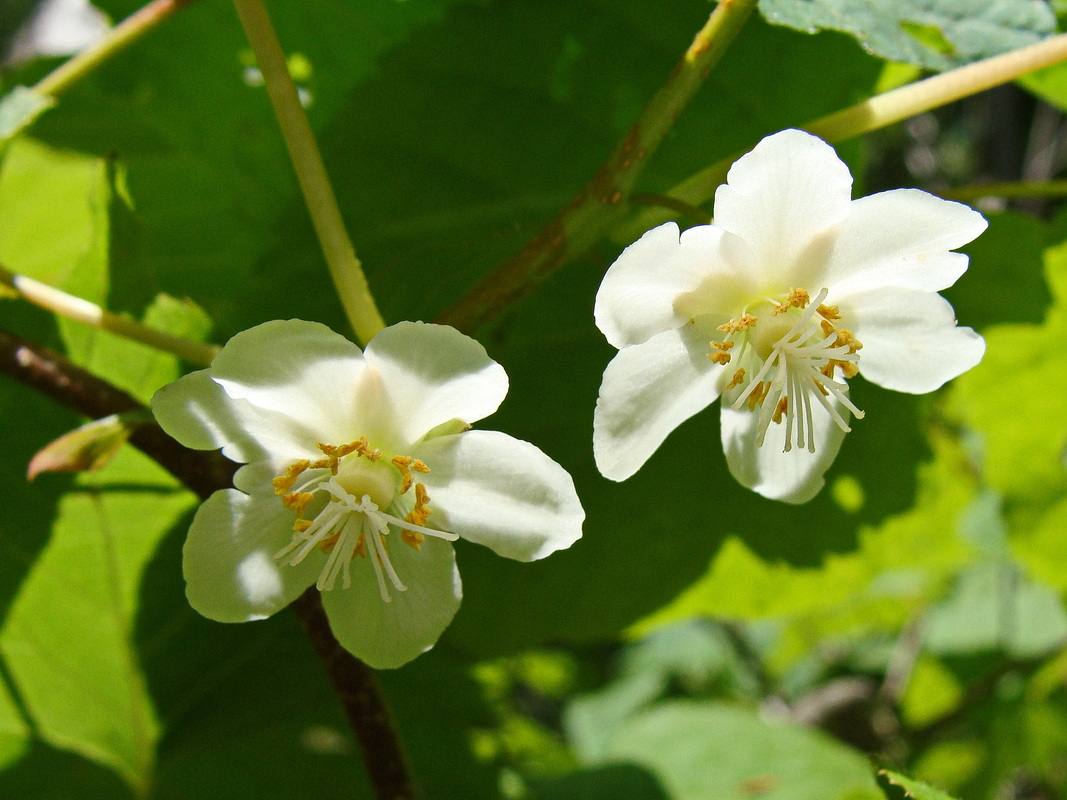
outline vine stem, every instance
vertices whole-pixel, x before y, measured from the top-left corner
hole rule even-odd
[[[372,295],[361,265],[347,232],[331,185],[306,114],[299,98],[296,86],[289,72],[286,57],[262,0],[234,0],[234,4],[261,73],[334,284],[347,316],[360,342],[366,344],[385,324]]]
[[[115,26],[95,44],[65,62],[42,79],[33,87],[33,91],[43,95],[58,96],[97,67],[111,58],[181,9],[192,4],[197,0],[154,0]]]
[[[31,278],[10,272],[0,264],[0,285],[9,287],[25,300],[56,314],[142,343],[159,350],[171,353],[192,364],[207,367],[220,350],[217,346],[175,336],[153,329],[127,317],[108,311],[93,303]]]
[[[468,333],[491,319],[504,307],[522,297],[564,264],[584,252],[603,236],[626,210],[626,201],[647,159],[663,141],[669,130],[738,33],[756,5],[756,0],[721,0],[668,79],[652,98],[630,130],[587,185],[523,250],[501,265],[439,317],[438,321]]]
[[[378,800],[411,800],[416,796],[405,756],[383,694],[372,670],[341,647],[332,633],[315,587],[310,588],[290,606],[304,625],[361,746],[365,765]],[[69,361],[62,355],[0,329],[0,372],[80,413],[93,418],[134,411],[150,412],[136,399]],[[230,488],[237,465],[215,451],[194,451],[181,446],[153,422],[138,426],[129,441],[166,469],[203,500],[218,490]]]
[[[1019,78],[1029,73],[1067,60],[1067,34],[1061,34],[1024,48],[980,61],[891,90],[801,126],[805,130],[831,142],[840,142],[896,123],[908,118]],[[667,194],[684,205],[699,206],[711,200],[718,186],[724,182],[730,166],[740,154],[736,154],[702,170],[671,189]],[[611,236],[617,241],[632,241],[645,231],[672,218],[661,209],[647,209],[619,227]]]

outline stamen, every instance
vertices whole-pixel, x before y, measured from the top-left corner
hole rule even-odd
[[[785,301],[776,305],[772,312],[773,315],[778,315],[785,312],[794,307],[799,308],[803,308],[809,304],[809,296],[807,291],[803,289],[792,289]]]
[[[758,318],[747,313],[743,313],[739,318],[720,325],[717,329],[730,334],[747,330],[756,325]]]
[[[308,469],[310,462],[306,459],[295,462],[288,467],[284,475],[277,477],[272,480],[272,484],[277,495],[285,495],[292,487],[301,473]]]
[[[747,371],[739,367],[728,384],[727,389],[747,383],[732,401],[731,407],[738,410],[747,406],[750,412],[758,414],[756,444],[762,446],[770,425],[785,422],[784,451],[789,452],[794,446],[815,453],[814,397],[826,410],[833,422],[844,431],[849,431],[848,423],[833,401],[840,404],[858,419],[864,415],[847,396],[848,385],[834,380],[838,367],[846,380],[858,373],[858,351],[863,346],[851,332],[833,324],[841,319],[838,307],[823,305],[828,290],[823,288],[813,300],[804,289],[792,289],[786,299],[773,306],[773,314],[784,314],[796,308],[789,329],[774,342],[751,378],[746,381]],[[741,340],[738,357],[742,359],[752,346],[747,336]],[[731,347],[716,347],[717,353],[709,355],[713,360]],[[724,326],[733,330],[736,326],[733,321]]]

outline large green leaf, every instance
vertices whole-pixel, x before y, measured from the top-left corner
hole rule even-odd
[[[636,716],[616,730],[610,753],[610,759],[631,761],[649,770],[661,781],[673,800],[746,800],[756,795],[764,800],[881,800],[882,796],[875,783],[866,758],[821,734],[782,722],[768,721],[751,711],[716,703],[674,701],[660,704]]]
[[[939,70],[957,66],[1031,44],[1056,31],[1055,15],[1043,0],[992,0],[976,3],[966,0],[885,0],[878,2],[863,0],[760,0],[760,10],[769,21],[812,32],[826,28],[852,33],[870,52],[892,61],[910,63]]]
[[[85,755],[115,768],[139,792],[152,782],[159,725],[145,687],[133,635],[140,575],[161,538],[189,507],[190,497],[176,488],[173,478],[139,454],[127,450],[106,472],[78,478],[76,489],[61,500],[51,538],[20,587],[0,634],[0,650],[39,735],[50,743]]]

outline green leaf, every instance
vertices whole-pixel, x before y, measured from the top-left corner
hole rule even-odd
[[[0,147],[28,126],[43,113],[56,105],[55,99],[49,96],[40,94],[24,86],[17,86],[0,98]]]
[[[863,0],[760,0],[759,8],[768,21],[810,32],[827,28],[851,33],[872,53],[890,61],[911,63],[933,69],[944,70],[1031,44],[1056,31],[1056,19],[1047,4],[1038,0],[997,0],[977,4],[964,0],[896,0],[874,3]]]
[[[884,770],[880,773],[885,775],[891,783],[904,789],[908,796],[917,800],[955,800],[951,796],[918,780],[912,779],[888,770]]]
[[[0,650],[39,735],[57,747],[72,750],[116,769],[136,791],[142,791],[152,782],[159,725],[146,689],[133,636],[140,576],[161,538],[190,507],[190,496],[178,490],[172,477],[141,455],[128,449],[106,472],[79,477],[77,490],[67,495],[59,505],[52,536],[20,588],[0,632]]]
[[[882,800],[865,758],[820,733],[783,722],[767,721],[754,712],[717,703],[674,701],[664,703],[636,716],[616,730],[609,758],[632,762],[648,770],[659,779],[673,800],[746,800],[756,795],[763,800]]]

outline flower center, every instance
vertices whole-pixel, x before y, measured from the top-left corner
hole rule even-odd
[[[316,548],[328,556],[316,585],[320,591],[333,589],[339,575],[346,590],[351,584],[351,563],[358,556],[369,558],[374,570],[383,602],[391,602],[390,585],[397,591],[407,591],[389,559],[386,538],[393,528],[399,529],[402,542],[418,551],[427,535],[451,541],[459,538],[455,534],[425,527],[431,511],[424,483],[414,483],[414,473],[428,473],[431,469],[420,460],[402,454],[383,461],[383,451],[371,448],[365,437],[345,445],[318,444],[325,458],[314,461],[300,460],[290,465],[284,474],[273,480],[274,489],[285,507],[295,512],[294,534],[290,543],[273,555],[282,564],[297,565]],[[310,506],[315,510],[310,518],[304,517]],[[415,485],[413,502],[407,493]]]
[[[736,410],[746,407],[758,416],[756,445],[762,446],[770,423],[786,423],[784,452],[789,452],[793,446],[815,453],[813,397],[843,431],[851,430],[845,418],[830,398],[834,398],[858,419],[865,415],[847,397],[848,386],[845,380],[858,372],[859,350],[863,347],[851,332],[841,327],[839,308],[823,305],[827,292],[824,287],[813,302],[805,289],[795,289],[782,299],[766,299],[752,306],[761,313],[756,317],[746,308],[742,315],[718,327],[727,335],[722,340],[709,342],[713,350],[708,356],[713,362],[724,365],[732,362],[738,365],[727,384],[723,397]],[[840,371],[841,380],[834,379]]]

